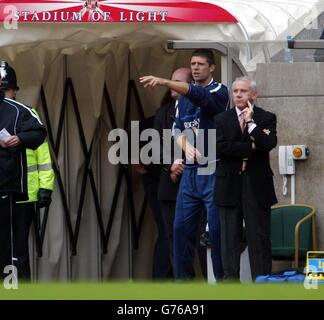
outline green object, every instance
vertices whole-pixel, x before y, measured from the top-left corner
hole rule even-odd
[[[47,140],[35,150],[26,149],[28,185],[28,196],[29,200],[23,202],[35,202],[41,199],[41,206],[49,205],[50,201],[48,198],[46,204],[43,198],[39,198],[40,193],[39,192],[40,189],[44,189],[49,191],[53,191],[54,187],[55,178],[55,174],[52,165],[52,161],[50,153],[49,146]],[[39,118],[39,116],[34,108],[33,111]],[[47,198],[51,196],[51,194],[47,193]]]
[[[90,299],[119,300],[144,300],[146,301],[159,299],[164,300],[174,300],[174,303],[179,303],[177,300],[241,300],[304,300],[308,299],[315,300],[323,300],[324,296],[324,288],[319,286],[318,290],[306,290],[303,284],[276,284],[229,284],[207,284],[206,282],[164,283],[155,282],[153,283],[146,282],[125,281],[124,283],[120,282],[82,283],[38,283],[26,284],[19,282],[18,289],[13,289],[9,290],[1,286],[0,291],[0,300],[70,300],[79,299],[86,300]],[[199,317],[184,317],[179,319],[199,319]],[[144,317],[140,318],[135,317],[129,319],[145,319]],[[111,319],[119,319],[117,316]]]
[[[307,252],[311,250],[316,245],[315,240],[315,234],[313,234],[313,230],[315,230],[315,210],[312,206],[304,205],[288,205],[284,206],[279,206],[271,208],[271,230],[272,252],[272,256],[274,260],[295,260],[295,267],[298,267],[298,261],[300,258],[305,259]]]

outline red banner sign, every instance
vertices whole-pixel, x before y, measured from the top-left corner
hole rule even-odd
[[[117,1],[111,0],[66,0],[30,1],[18,0],[16,1],[6,1],[0,3],[0,21],[5,21],[9,22],[14,21],[30,23],[49,22],[53,23],[68,22],[155,22],[215,22],[236,23],[237,19],[224,9],[219,6],[209,3],[192,0],[162,0],[158,1],[148,0],[139,1],[131,0],[121,0]]]

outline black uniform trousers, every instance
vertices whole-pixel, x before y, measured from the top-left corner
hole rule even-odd
[[[252,278],[254,281],[257,275],[266,275],[271,273],[272,262],[271,245],[271,239],[270,228],[271,224],[270,207],[265,208],[260,206],[255,195],[252,190],[251,182],[247,172],[242,172],[242,187],[241,200],[237,206],[231,207],[227,207],[219,206],[219,211],[221,227],[221,245],[222,261],[225,275],[224,279],[239,279],[241,246],[242,242],[243,220],[244,218],[247,245],[248,245],[249,256]]]
[[[34,203],[19,204],[15,204],[11,194],[2,194],[0,197],[0,268],[2,277],[5,277],[4,268],[9,265],[13,265],[17,267],[18,275],[18,280],[26,280],[30,279],[30,274],[29,253],[28,242],[29,232],[34,211]],[[12,256],[17,259],[12,260]]]

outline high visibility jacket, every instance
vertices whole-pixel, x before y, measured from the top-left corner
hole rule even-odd
[[[36,149],[37,150],[26,149],[27,165],[27,173],[28,195],[28,202],[36,202],[38,199],[37,195],[40,188],[48,189],[53,191],[54,187],[55,177],[54,171],[52,167],[52,160],[50,154],[49,146],[47,140]],[[33,110],[37,115],[37,113],[33,108]]]
[[[11,148],[7,148],[0,146],[0,193],[5,194],[13,193],[16,200],[27,200],[27,181],[26,158],[26,148],[35,149],[42,144],[46,136],[46,130],[32,110],[25,105],[17,101],[6,98],[1,101],[0,98],[0,130],[5,129],[7,130],[9,134],[18,136],[21,142],[20,147]]]

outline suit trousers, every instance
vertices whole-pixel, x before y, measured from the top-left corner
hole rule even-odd
[[[172,268],[169,253],[169,245],[168,240],[167,227],[165,219],[162,214],[160,204],[157,199],[158,183],[153,177],[148,174],[142,175],[144,189],[147,199],[149,205],[154,215],[154,219],[156,224],[157,230],[157,238],[155,243],[153,259],[152,279],[161,279],[172,278]]]
[[[225,279],[239,279],[240,267],[240,260],[243,226],[243,219],[244,219],[246,238],[248,248],[252,279],[254,280],[259,275],[266,275],[271,273],[272,262],[271,243],[271,237],[270,228],[271,224],[270,207],[263,207],[259,205],[257,198],[252,189],[252,185],[247,171],[242,173],[242,188],[241,199],[236,207],[219,207],[219,211],[221,227],[221,245],[222,259]]]

